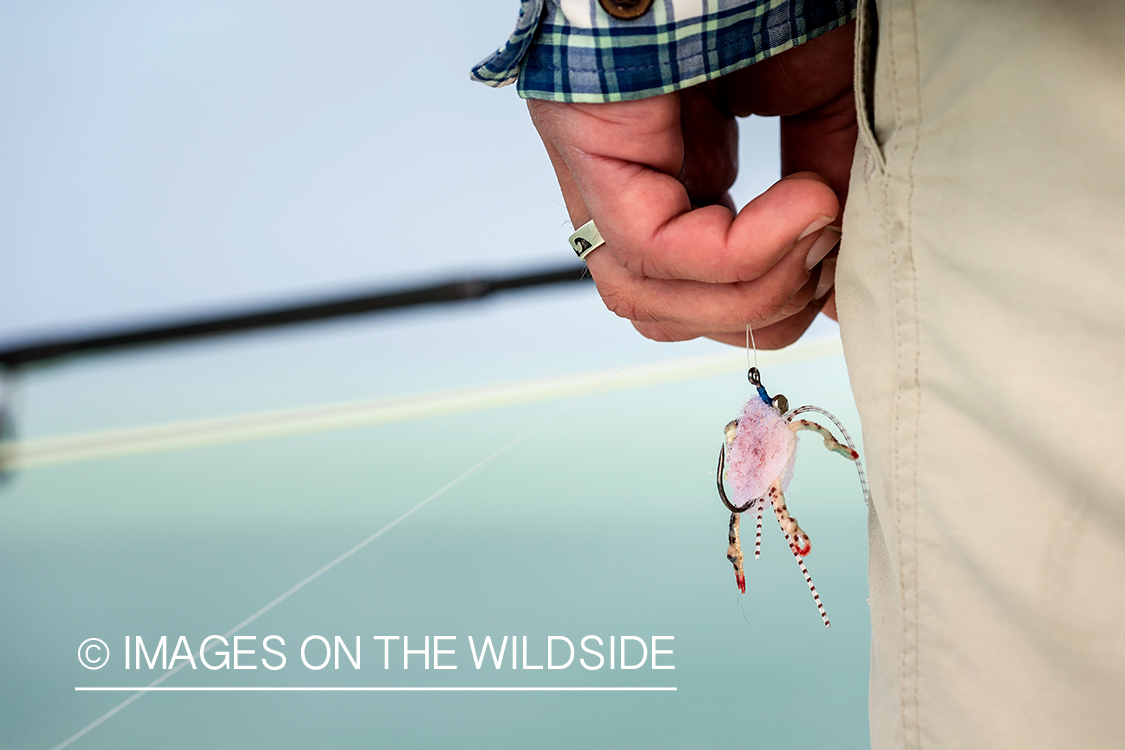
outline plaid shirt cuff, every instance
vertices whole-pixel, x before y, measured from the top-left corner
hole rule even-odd
[[[606,13],[596,0],[521,0],[518,24],[506,44],[471,70],[471,78],[491,86],[503,86],[517,81],[521,97],[570,102],[602,102],[638,99],[670,92],[716,78],[786,50],[846,23],[855,16],[856,0],[655,0],[649,11],[636,20],[619,20]]]

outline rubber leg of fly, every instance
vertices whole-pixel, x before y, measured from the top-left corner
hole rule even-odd
[[[802,556],[798,554],[797,549],[791,536],[787,532],[786,539],[804,577],[808,587],[813,596],[816,605],[822,617],[824,623],[826,627],[830,627],[830,622],[815,586],[807,568],[803,561]]]
[[[811,405],[805,405],[790,411],[786,418],[791,424],[797,415],[812,412],[824,415],[836,426],[849,450],[848,453],[842,453],[847,457],[851,457],[854,461],[866,506],[871,507],[870,492],[862,461],[860,461],[854,443],[847,430],[839,419],[825,409]]]
[[[729,525],[727,559],[733,564],[736,577],[736,583],[741,593],[745,593],[745,577],[743,563],[743,555],[740,542],[739,533],[739,513],[732,513]]]
[[[761,550],[762,529],[763,519],[763,513],[759,509],[756,520],[755,554],[754,555],[755,559],[760,558]]]
[[[830,431],[824,427],[812,421],[803,419],[790,422],[790,427],[795,433],[799,430],[806,430],[814,432],[823,438],[825,447],[831,451],[839,454],[853,461],[858,460],[859,454],[848,446],[840,443]]]
[[[791,516],[787,508],[782,490],[779,481],[775,480],[771,485],[768,493],[780,526],[784,532],[792,537],[795,542],[799,542],[801,546],[796,548],[798,556],[808,555],[811,550],[811,542],[808,536],[799,526],[795,517]]]

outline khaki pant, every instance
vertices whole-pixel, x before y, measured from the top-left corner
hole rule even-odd
[[[1125,736],[1125,2],[917,0],[879,2],[877,21],[863,11],[857,69],[861,130],[848,201],[837,281],[838,306],[847,361],[862,420],[873,495],[869,521],[871,609],[873,634],[870,706],[873,748],[1124,748]]]

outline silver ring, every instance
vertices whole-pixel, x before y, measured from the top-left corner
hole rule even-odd
[[[588,255],[606,243],[592,220],[583,225],[570,235],[569,242],[579,259],[584,261]]]

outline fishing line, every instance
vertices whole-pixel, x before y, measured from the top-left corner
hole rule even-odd
[[[622,372],[638,363],[658,348],[657,344],[632,361],[614,371],[593,389],[568,403],[510,441],[383,527],[315,571],[223,634],[222,638],[229,638],[267,613],[290,597],[370,544],[427,505],[565,413],[595,394]],[[61,743],[51,750],[62,750],[137,700],[152,688],[162,683],[187,666],[189,662],[183,662],[159,677]],[[205,653],[218,645],[216,641],[212,641],[208,648],[199,650],[198,656],[201,660]]]
[[[747,366],[749,370],[752,367],[756,369],[758,364],[756,345],[754,341],[751,324],[746,324],[746,344]],[[753,351],[753,363],[751,366],[751,348]]]

